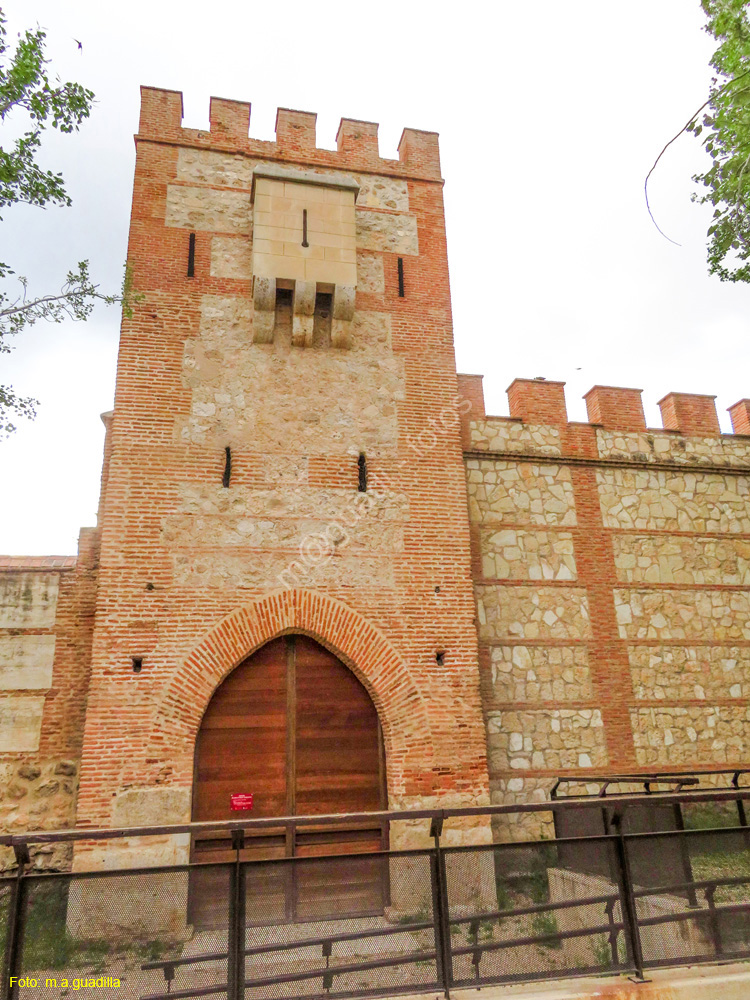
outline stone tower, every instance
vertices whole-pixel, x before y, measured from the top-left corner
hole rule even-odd
[[[359,678],[377,707],[383,742],[389,806],[485,804],[488,800],[485,734],[480,701],[460,417],[472,404],[459,396],[455,369],[438,141],[434,133],[405,129],[396,161],[379,158],[376,124],[343,119],[334,151],[316,148],[314,114],[279,109],[275,143],[249,139],[249,104],[212,98],[209,132],[181,128],[182,98],[179,92],[143,88],[128,257],[140,301],[122,327],[114,410],[108,423],[101,505],[98,591],[78,806],[78,825],[123,826],[190,820],[195,743],[204,711],[219,683],[257,648],[285,632],[306,634],[337,655]],[[184,844],[154,840],[150,847],[154,860],[184,857]],[[392,847],[415,843],[407,832],[393,831]],[[472,832],[456,828],[455,838],[487,836],[484,824]]]

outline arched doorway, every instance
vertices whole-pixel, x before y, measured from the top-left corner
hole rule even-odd
[[[387,808],[383,739],[375,706],[360,681],[335,655],[307,636],[294,634],[272,640],[241,663],[217,688],[205,712],[196,743],[193,796],[193,821],[238,819],[244,814],[231,811],[230,796],[239,793],[253,793],[253,808],[248,817],[367,812]],[[378,822],[342,823],[332,828],[308,824],[293,831],[271,829],[245,838],[244,860],[377,852],[387,847],[387,830]],[[380,866],[363,862],[352,896],[357,913],[382,910],[384,889]],[[221,861],[234,859],[228,837],[208,834],[194,840],[192,853],[193,861]],[[272,894],[284,893],[286,917],[293,919],[300,909],[309,910],[314,887],[300,887],[297,880],[292,888],[277,885]],[[324,886],[329,878],[321,865],[315,865],[315,880]],[[193,923],[204,907],[193,893]]]

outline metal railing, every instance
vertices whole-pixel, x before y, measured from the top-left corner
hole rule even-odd
[[[0,836],[0,844],[14,849],[18,867],[0,880],[0,945],[3,951],[3,998],[11,1000],[24,980],[55,997],[75,979],[120,979],[119,997],[143,1000],[179,1000],[206,996],[237,1000],[372,996],[481,985],[597,974],[627,973],[642,981],[653,967],[750,958],[750,833],[737,802],[750,791],[735,784],[733,789],[606,796],[606,830],[594,835],[453,847],[446,824],[470,818],[545,813],[568,817],[580,810],[603,810],[602,798],[570,798],[523,805],[262,819],[108,830],[83,829]],[[92,871],[43,872],[32,866],[33,852],[49,844],[69,843],[85,849],[93,843],[125,838],[132,853],[141,838],[222,832],[232,841],[233,860]],[[411,823],[430,820],[429,847],[358,854],[254,859],[247,854],[259,832],[373,822]],[[627,813],[655,805],[686,808],[731,803],[734,826],[631,831]]]

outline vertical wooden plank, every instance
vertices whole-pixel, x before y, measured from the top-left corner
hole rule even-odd
[[[289,817],[295,815],[296,793],[296,705],[297,701],[295,652],[296,648],[295,635],[288,635],[286,639],[286,682],[287,686],[286,717],[286,750],[287,758],[286,779],[287,783],[286,812]],[[284,865],[285,905],[286,919],[292,921],[296,919],[297,903],[297,887],[296,864]],[[285,849],[287,858],[296,855],[296,830],[288,827],[285,832]]]
[[[387,790],[387,776],[385,750],[382,727],[378,718],[378,753],[379,769],[380,803],[379,808],[386,811],[388,807]],[[387,850],[389,839],[389,825],[387,820],[382,824],[381,833],[381,850]]]
[[[290,816],[295,815],[296,809],[296,741],[295,737],[297,693],[296,684],[295,635],[285,636],[286,702],[286,814]]]
[[[197,821],[237,818],[230,810],[230,795],[237,792],[252,792],[255,800],[252,816],[275,816],[285,813],[287,791],[286,784],[287,703],[285,641],[281,639],[269,643],[237,667],[216,690],[206,710],[197,739],[194,769],[193,819]],[[227,870],[204,869],[191,872],[189,890],[190,922],[201,928],[225,928],[227,918]],[[286,895],[277,870],[261,866],[255,873],[253,904],[260,914],[277,914],[283,918]],[[194,861],[234,861],[229,836],[204,835],[194,840],[191,854]],[[283,857],[285,851],[284,837],[270,831],[262,836],[247,838],[243,859]],[[262,901],[255,897],[262,886]]]
[[[381,806],[382,794],[377,712],[367,692],[352,672],[331,653],[307,637],[298,635],[296,643],[296,811],[300,814],[377,811]]]
[[[216,690],[204,714],[198,738],[196,760],[196,781],[193,798],[193,820],[202,820],[238,818],[230,809],[230,794],[250,791],[254,796],[253,816],[283,816],[286,807],[287,733],[286,707],[287,697],[283,639],[269,643],[233,671]]]
[[[298,814],[378,811],[383,800],[381,749],[378,714],[366,690],[354,675],[339,659],[307,636],[296,637],[296,808]],[[387,885],[380,858],[350,857],[330,862],[304,862],[299,865],[296,908],[297,919],[382,912]],[[368,854],[383,848],[381,823],[318,828],[308,826],[299,832],[295,853],[301,857]]]

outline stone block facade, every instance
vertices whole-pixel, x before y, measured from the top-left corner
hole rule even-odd
[[[207,705],[224,678],[254,651],[282,634],[296,632],[315,638],[354,672],[372,698],[380,721],[389,806],[407,808],[543,801],[558,776],[588,781],[593,775],[740,766],[750,747],[750,428],[747,399],[731,407],[735,435],[720,435],[712,397],[670,392],[662,401],[664,429],[647,429],[638,389],[596,385],[586,396],[590,424],[568,422],[563,382],[516,379],[509,388],[510,417],[486,416],[479,377],[455,372],[439,155],[435,134],[405,129],[396,161],[380,158],[373,124],[343,120],[336,151],[316,148],[314,115],[279,109],[275,142],[248,139],[249,104],[212,99],[210,131],[182,129],[180,93],[143,88],[128,257],[139,302],[122,327],[114,412],[103,415],[107,426],[98,527],[82,531],[79,558],[3,559],[0,568],[0,828],[162,825],[191,818],[196,737]],[[188,839],[159,836],[78,851],[78,868],[185,860]],[[499,820],[496,835],[514,840],[551,834],[550,814]],[[473,818],[446,828],[447,843],[480,843],[491,835],[485,820]],[[392,847],[424,845],[426,824],[400,823],[391,830]],[[38,861],[58,867],[71,861],[54,852]]]

